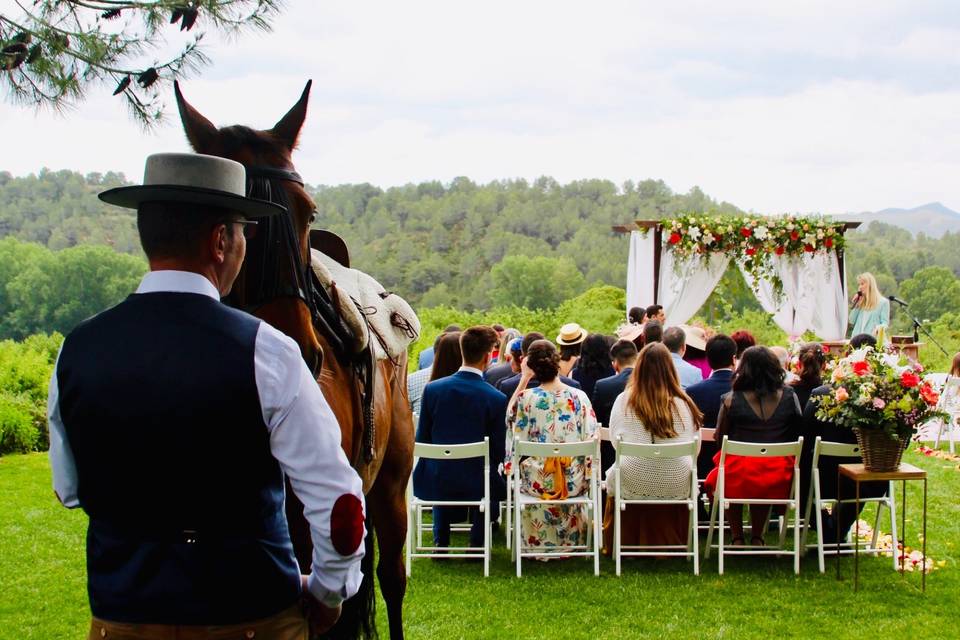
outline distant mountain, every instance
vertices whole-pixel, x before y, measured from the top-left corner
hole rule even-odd
[[[952,210],[939,202],[933,202],[910,209],[896,208],[890,208],[875,212],[864,212],[856,214],[847,214],[841,217],[854,221],[862,221],[866,223],[877,221],[897,226],[906,229],[915,234],[921,231],[930,237],[939,238],[947,232],[960,232],[960,213]]]

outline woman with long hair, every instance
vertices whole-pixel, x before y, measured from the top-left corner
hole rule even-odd
[[[849,321],[853,325],[851,336],[862,334],[876,335],[877,329],[881,325],[885,327],[889,326],[890,318],[890,301],[880,293],[875,277],[868,271],[857,276],[857,292],[853,298]]]
[[[462,365],[462,356],[460,344],[461,331],[453,331],[443,335],[440,340],[434,355],[434,359],[430,378],[430,382],[442,378],[452,375],[457,372]]]
[[[723,436],[729,436],[730,440],[755,443],[776,443],[796,440],[802,428],[802,414],[797,397],[792,388],[784,385],[785,372],[775,354],[767,347],[755,346],[744,351],[733,379],[731,392],[724,397],[718,418],[717,441],[722,442]],[[790,457],[757,458],[728,455],[726,459],[725,482],[725,496],[729,498],[782,499],[788,496],[792,480],[794,460]],[[763,546],[768,507],[763,505],[750,506],[751,531],[751,545]],[[733,546],[744,545],[743,516],[742,504],[733,504],[727,510]],[[705,485],[711,495],[715,492],[719,470],[716,466],[708,475]],[[719,464],[721,451],[714,456],[714,464]]]
[[[960,352],[958,352],[953,358],[949,374],[954,377],[960,377]]]
[[[801,410],[805,407],[813,390],[823,385],[822,375],[826,368],[826,359],[822,345],[811,341],[800,346],[797,357],[797,377],[790,384],[797,396]]]
[[[589,334],[583,341],[577,365],[570,373],[570,377],[578,382],[580,386],[592,403],[594,399],[594,391],[597,380],[615,375],[610,356],[610,341],[607,336],[600,334]]]
[[[611,411],[610,430],[612,440],[622,437],[624,442],[654,444],[691,442],[702,424],[703,417],[696,405],[681,388],[670,352],[662,343],[651,343],[641,351],[624,393],[617,398]],[[604,549],[607,554],[612,548],[613,533],[616,465],[621,465],[621,489],[627,499],[646,498],[685,499],[690,497],[691,474],[695,473],[695,463],[689,458],[663,460],[623,457],[606,474],[608,494],[604,523]],[[622,545],[664,545],[685,544],[689,527],[689,511],[685,505],[629,505],[621,515]]]
[[[510,474],[513,464],[520,464],[520,488],[523,493],[543,499],[561,499],[580,495],[587,491],[589,482],[589,467],[585,458],[528,458],[516,460],[513,454],[513,441],[518,435],[521,440],[548,443],[579,442],[594,437],[598,427],[591,403],[583,391],[568,386],[559,379],[560,357],[556,347],[549,340],[537,340],[530,345],[521,365],[521,380],[508,404],[505,472]],[[523,509],[522,527],[523,546],[545,548],[583,545],[586,539],[587,520],[585,509],[580,506],[550,506]],[[527,390],[527,385],[534,376],[541,385]],[[595,467],[600,461],[591,461]]]

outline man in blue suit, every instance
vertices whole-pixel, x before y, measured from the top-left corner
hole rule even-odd
[[[632,340],[621,339],[614,344],[610,351],[610,356],[616,375],[596,381],[593,405],[597,420],[603,427],[609,427],[609,421],[612,408],[617,397],[623,392],[637,361],[638,351],[636,346]],[[615,456],[613,446],[610,442],[602,441],[601,446],[601,467],[604,472],[613,462]]]
[[[703,377],[702,371],[697,367],[685,361],[683,357],[686,351],[686,335],[681,327],[670,327],[664,331],[662,341],[671,353],[671,357],[675,366],[681,387],[685,389],[702,381]]]
[[[522,374],[518,373],[510,377],[502,379],[497,387],[508,399],[512,397],[520,383],[521,375]],[[525,335],[521,342],[521,356],[517,361],[518,371],[520,363],[525,356],[530,345],[535,341],[545,339],[544,334],[537,332],[530,332]],[[559,376],[560,381],[569,386],[577,389],[581,388],[579,382],[565,376]],[[535,377],[528,382],[526,389],[538,387],[540,383]]]
[[[731,391],[737,351],[736,341],[726,335],[720,334],[708,339],[705,350],[708,363],[713,371],[710,377],[684,389],[703,414],[703,428],[715,429],[723,395]],[[717,450],[716,442],[703,442],[698,458],[698,478],[704,478],[714,467],[713,458]]]
[[[441,337],[448,333],[461,331],[459,325],[449,325],[437,337],[434,344],[426,349],[422,350],[419,354],[418,359],[418,370],[422,370],[431,367],[434,359],[436,345]]]
[[[498,469],[504,458],[506,433],[505,418],[507,397],[483,380],[482,373],[489,363],[492,351],[497,343],[497,334],[490,326],[468,328],[460,337],[463,366],[453,375],[430,382],[424,389],[416,441],[433,444],[462,444],[482,441],[485,437],[489,437],[490,459],[491,514],[499,514],[498,501],[505,498],[505,482]],[[453,461],[421,459],[413,473],[414,494],[425,500],[479,500],[484,495],[483,461],[478,458]],[[463,509],[436,506],[433,510],[434,544],[438,547],[449,546],[450,524],[463,516]],[[482,513],[477,510],[472,515],[470,546],[482,546],[484,534]]]

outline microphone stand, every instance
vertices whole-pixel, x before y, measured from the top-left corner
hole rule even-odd
[[[927,338],[940,349],[940,350],[946,357],[950,357],[948,353],[944,348],[933,336],[918,318],[908,312],[908,316],[911,318],[913,326],[913,337],[914,343],[919,343],[919,332],[922,331]],[[895,298],[891,298],[891,301],[896,303],[905,308],[909,305]]]

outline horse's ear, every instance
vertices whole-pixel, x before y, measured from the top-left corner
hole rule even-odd
[[[193,149],[199,153],[209,153],[214,145],[217,135],[217,129],[212,123],[186,102],[179,87],[179,83],[175,81],[174,86],[176,100],[182,123],[188,140]]]
[[[312,80],[308,80],[304,90],[299,100],[274,126],[271,130],[272,134],[285,143],[288,149],[292,150],[296,145],[299,134],[305,120],[309,95],[312,84]]]

